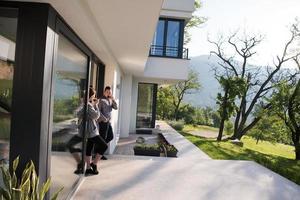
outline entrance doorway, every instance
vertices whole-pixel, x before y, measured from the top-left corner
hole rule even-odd
[[[156,106],[157,88],[157,84],[147,83],[139,83],[138,86],[138,96],[137,107],[136,128],[154,128],[155,126],[156,112]]]

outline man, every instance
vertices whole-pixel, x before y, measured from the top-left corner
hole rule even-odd
[[[113,109],[117,110],[118,108],[113,96],[112,95],[111,87],[107,86],[106,86],[104,90],[103,96],[100,98],[99,107],[100,112],[100,116],[98,120],[99,124],[100,134],[106,142],[108,144],[113,138],[113,132],[111,124],[110,125],[111,115],[112,109]],[[108,159],[104,156],[101,158],[104,160]]]

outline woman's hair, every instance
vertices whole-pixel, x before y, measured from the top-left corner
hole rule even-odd
[[[89,87],[89,98],[90,98],[94,95],[96,94],[95,88],[94,90],[92,87]]]

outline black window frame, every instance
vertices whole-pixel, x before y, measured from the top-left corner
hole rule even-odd
[[[177,19],[171,18],[161,17],[160,16],[159,21],[164,21],[164,29],[163,42],[163,46],[158,46],[154,44],[151,43],[150,51],[149,52],[149,56],[154,57],[164,57],[171,58],[188,59],[188,54],[186,55],[184,55],[184,51],[188,51],[188,50],[183,48],[184,42],[184,31],[185,21],[182,19]],[[174,50],[177,51],[177,56],[168,56],[167,53],[167,48],[172,48],[174,47],[169,47],[167,46],[168,28],[168,23],[171,21],[179,22],[179,32],[178,45],[177,49]],[[162,55],[158,55],[154,53],[152,53],[153,49],[154,48],[161,48],[162,50]],[[156,28],[155,32],[157,30],[157,26]]]

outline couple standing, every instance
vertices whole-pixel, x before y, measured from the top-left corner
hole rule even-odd
[[[87,175],[95,175],[99,173],[97,169],[97,165],[100,159],[108,159],[103,156],[108,147],[108,143],[113,139],[113,133],[112,128],[110,122],[112,109],[117,109],[117,104],[114,99],[112,95],[111,88],[109,86],[105,87],[103,96],[99,99],[96,98],[96,92],[91,86],[89,89],[89,101],[87,105],[87,118],[86,116],[87,124],[86,128],[87,142],[86,149],[85,162],[87,167],[85,173]],[[74,157],[77,161],[77,170],[74,172],[82,172],[82,165],[80,160]],[[83,119],[84,110],[82,109],[77,112],[79,119]],[[79,126],[79,133],[83,133],[83,120]],[[94,159],[92,159],[92,152],[96,153]],[[73,153],[70,148],[70,152]]]

